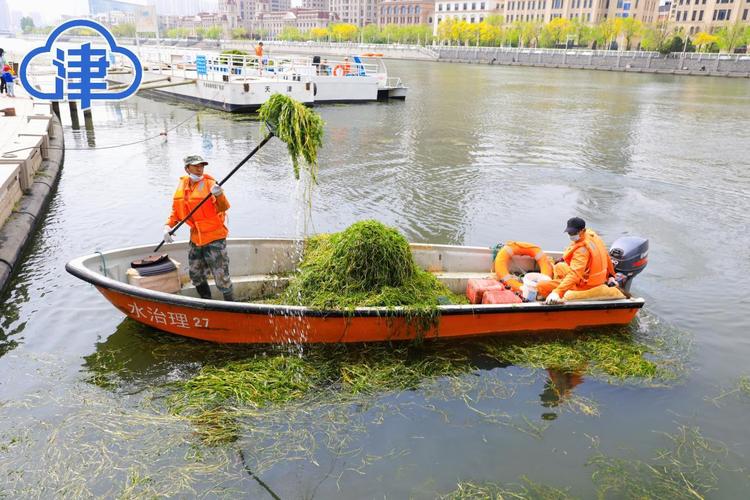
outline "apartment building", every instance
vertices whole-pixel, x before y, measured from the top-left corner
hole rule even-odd
[[[482,22],[487,16],[495,14],[503,16],[507,24],[519,21],[535,21],[546,23],[557,18],[582,21],[586,23],[598,23],[610,18],[632,18],[647,22],[655,22],[658,16],[659,0],[504,0],[488,2],[467,2],[445,1],[437,0],[435,10],[434,32],[437,33],[437,26],[442,20],[451,18],[464,20],[471,23]]]
[[[267,12],[259,13],[256,18],[256,27],[265,31],[270,38],[278,36],[286,27],[292,27],[296,28],[302,32],[306,32],[313,28],[326,28],[329,23],[337,22],[338,18],[335,14],[328,11],[295,8],[285,12]]]
[[[410,0],[382,0],[378,9],[377,23],[379,27],[389,24],[406,25],[433,24],[433,18],[435,3],[430,1]]]
[[[437,25],[444,20],[451,19],[464,20],[471,23],[481,23],[488,15],[506,15],[504,11],[506,0],[493,1],[471,1],[473,2],[438,1],[435,3],[434,32],[437,33]]]
[[[738,22],[750,23],[750,0],[673,0],[669,11],[669,21],[677,26],[685,29],[690,35],[702,31],[710,32],[721,27]]]
[[[329,0],[302,0],[301,7],[305,9],[315,10],[326,11],[330,10],[329,5]]]
[[[329,9],[337,15],[342,23],[347,23],[356,25],[360,27],[377,22],[378,11],[377,9],[379,0],[329,0]]]

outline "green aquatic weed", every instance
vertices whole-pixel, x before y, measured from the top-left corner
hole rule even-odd
[[[299,180],[299,156],[304,159],[313,182],[317,180],[317,150],[322,147],[323,129],[324,122],[318,114],[306,107],[301,103],[287,96],[278,93],[272,95],[260,108],[258,112],[260,119],[270,127],[275,135],[287,144],[287,148],[292,160],[295,178]]]

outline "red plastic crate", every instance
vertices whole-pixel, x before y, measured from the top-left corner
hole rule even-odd
[[[485,291],[482,298],[482,304],[502,304],[523,303],[522,299],[512,291],[504,289],[498,290],[494,289]]]
[[[467,286],[466,295],[471,304],[481,304],[484,293],[489,290],[503,290],[504,286],[497,280],[491,279],[469,279]]]

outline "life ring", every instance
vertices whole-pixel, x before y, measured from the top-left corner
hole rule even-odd
[[[344,67],[341,65],[336,65],[333,70],[333,76],[344,76],[346,72],[345,71]]]
[[[509,272],[509,265],[514,255],[523,255],[531,257],[536,260],[540,270],[540,272],[552,278],[553,276],[553,268],[550,260],[539,246],[525,242],[508,241],[500,250],[497,255],[494,262],[495,272],[498,279],[505,284],[511,287],[512,291],[519,291],[522,284],[513,274]]]

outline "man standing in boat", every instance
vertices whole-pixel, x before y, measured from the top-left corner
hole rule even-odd
[[[554,280],[540,282],[537,286],[539,295],[546,298],[546,304],[555,304],[563,302],[564,293],[570,290],[579,291],[594,288],[610,281],[614,282],[615,271],[606,246],[597,233],[590,229],[586,229],[585,221],[577,216],[568,220],[566,230],[572,242],[564,251],[562,261],[554,265]]]
[[[230,277],[226,240],[228,229],[225,224],[226,212],[230,206],[222,188],[214,178],[204,173],[204,167],[208,164],[200,155],[191,155],[184,158],[184,168],[188,175],[181,177],[173,198],[173,204],[171,213],[164,229],[164,241],[169,244],[174,240],[169,232],[178,222],[182,220],[206,197],[211,196],[186,222],[190,227],[189,260],[189,276],[201,298],[211,299],[211,291],[207,281],[209,273],[213,275],[217,288],[222,292],[224,300],[233,301],[233,288]]]

